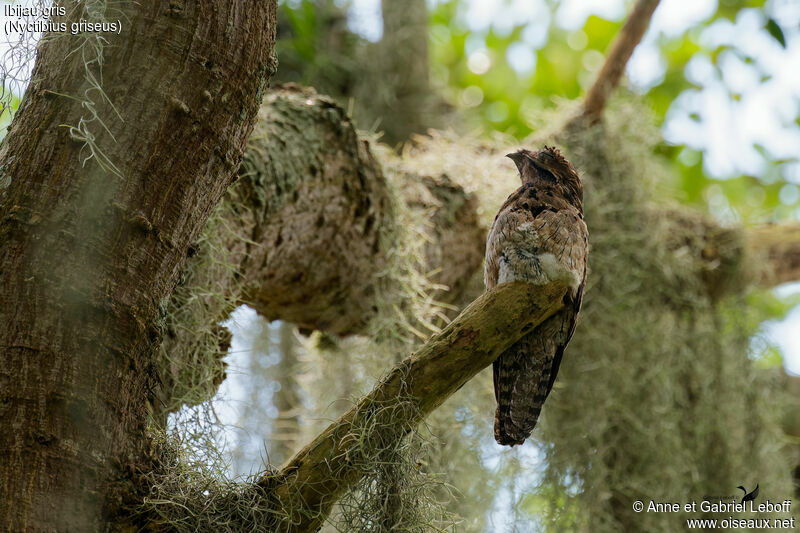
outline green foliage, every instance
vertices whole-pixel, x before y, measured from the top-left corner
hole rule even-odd
[[[438,2],[430,14],[431,34],[431,60],[435,81],[442,83],[451,104],[461,108],[474,109],[474,115],[487,131],[501,131],[523,138],[532,132],[531,112],[542,107],[553,107],[553,97],[574,99],[580,96],[591,80],[590,74],[599,68],[603,53],[621,26],[621,21],[609,21],[593,16],[589,17],[584,28],[574,32],[564,30],[553,25],[545,26],[516,25],[510,32],[498,31],[493,27],[479,33],[470,30],[463,20],[464,3],[455,1]],[[516,72],[508,58],[515,47],[535,54],[535,68],[531,71]],[[488,66],[476,69],[470,62],[471,54],[486,53],[489,59]],[[480,101],[464,94],[466,88],[478,88],[482,97]],[[500,103],[507,112],[496,113]],[[529,41],[536,41],[537,49]]]
[[[766,29],[769,34],[784,48],[786,48],[786,40],[783,32],[779,24],[773,19],[769,18],[766,24]]]
[[[522,139],[540,126],[535,122],[536,110],[554,106],[558,98],[576,99],[583,94],[594,80],[610,43],[620,28],[622,21],[590,16],[580,29],[571,31],[560,28],[553,22],[532,24],[523,19],[509,29],[492,24],[483,29],[472,29],[467,26],[464,15],[468,2],[450,0],[437,2],[430,15],[431,73],[451,104],[461,109],[485,132],[503,131]],[[656,42],[665,67],[663,77],[651,86],[643,88],[645,104],[655,113],[659,125],[675,110],[680,96],[701,88],[687,78],[687,67],[694,58],[708,57],[716,77],[725,81],[722,61],[729,53],[745,62],[747,68],[764,75],[764,68],[743,44],[710,44],[703,31],[722,22],[735,22],[745,14],[756,13],[763,21],[763,32],[782,47],[786,47],[785,29],[768,12],[764,0],[732,0],[720,2],[715,12],[676,35],[660,35]],[[721,192],[727,204],[723,218],[758,222],[766,220],[789,218],[800,203],[793,195],[781,198],[778,193],[787,184],[785,169],[797,159],[781,161],[763,149],[760,154],[767,170],[760,176],[726,176],[726,180],[709,177],[705,154],[684,146],[662,145],[655,149],[668,157],[681,172],[671,184],[683,191],[683,201],[699,205],[720,204],[715,192]],[[509,58],[520,48],[535,56],[534,70],[515,71]],[[489,57],[489,68],[470,69],[470,56],[478,53]],[[534,2],[538,10],[554,20],[558,4]],[[737,102],[742,96],[728,87],[729,98]],[[712,206],[713,215],[722,214]]]
[[[5,137],[8,128],[14,115],[17,111],[19,107],[20,101],[14,94],[9,94],[7,103],[3,103],[3,111],[0,115],[0,140]]]

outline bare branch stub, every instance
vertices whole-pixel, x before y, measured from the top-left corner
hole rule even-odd
[[[583,116],[595,120],[599,118],[610,96],[617,87],[629,60],[645,33],[655,10],[659,4],[659,0],[639,0],[634,7],[613,43],[597,79],[587,94],[584,103]]]

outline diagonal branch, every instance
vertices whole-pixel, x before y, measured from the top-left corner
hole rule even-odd
[[[346,490],[354,485],[363,475],[358,458],[362,451],[373,449],[376,444],[396,442],[407,434],[421,421],[514,342],[561,308],[566,287],[557,282],[542,287],[519,282],[503,284],[479,297],[439,334],[430,339],[420,350],[393,369],[372,391],[319,435],[287,464],[279,476],[279,484],[275,486],[275,476],[265,476],[258,484],[274,490],[273,495],[283,508],[295,510],[287,525],[289,531],[315,531],[324,521],[332,506]]]
[[[587,93],[584,104],[583,116],[595,120],[601,115],[609,97],[617,87],[629,60],[648,28],[653,14],[659,3],[659,0],[638,0],[631,13],[614,41],[596,81]]]

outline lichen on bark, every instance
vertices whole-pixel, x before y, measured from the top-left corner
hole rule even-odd
[[[345,112],[328,98],[292,84],[271,89],[263,104],[236,183],[227,191],[201,237],[192,244],[181,281],[164,313],[165,338],[160,366],[162,381],[156,412],[167,412],[211,398],[224,373],[225,338],[219,326],[236,304],[248,304],[268,320],[281,319],[307,330],[320,330],[339,336],[367,332],[379,339],[388,336],[424,337],[445,319],[436,302],[450,303],[461,297],[466,280],[481,266],[484,230],[476,214],[476,199],[441,173],[435,176],[407,171],[395,153],[359,135]],[[397,328],[398,315],[417,317],[404,328]]]

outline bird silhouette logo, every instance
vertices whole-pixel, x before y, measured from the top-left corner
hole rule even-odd
[[[747,501],[752,501],[758,496],[759,492],[759,486],[758,483],[753,491],[748,493],[748,491],[742,486],[738,486],[737,488],[743,490],[744,494],[740,503],[743,503]]]

